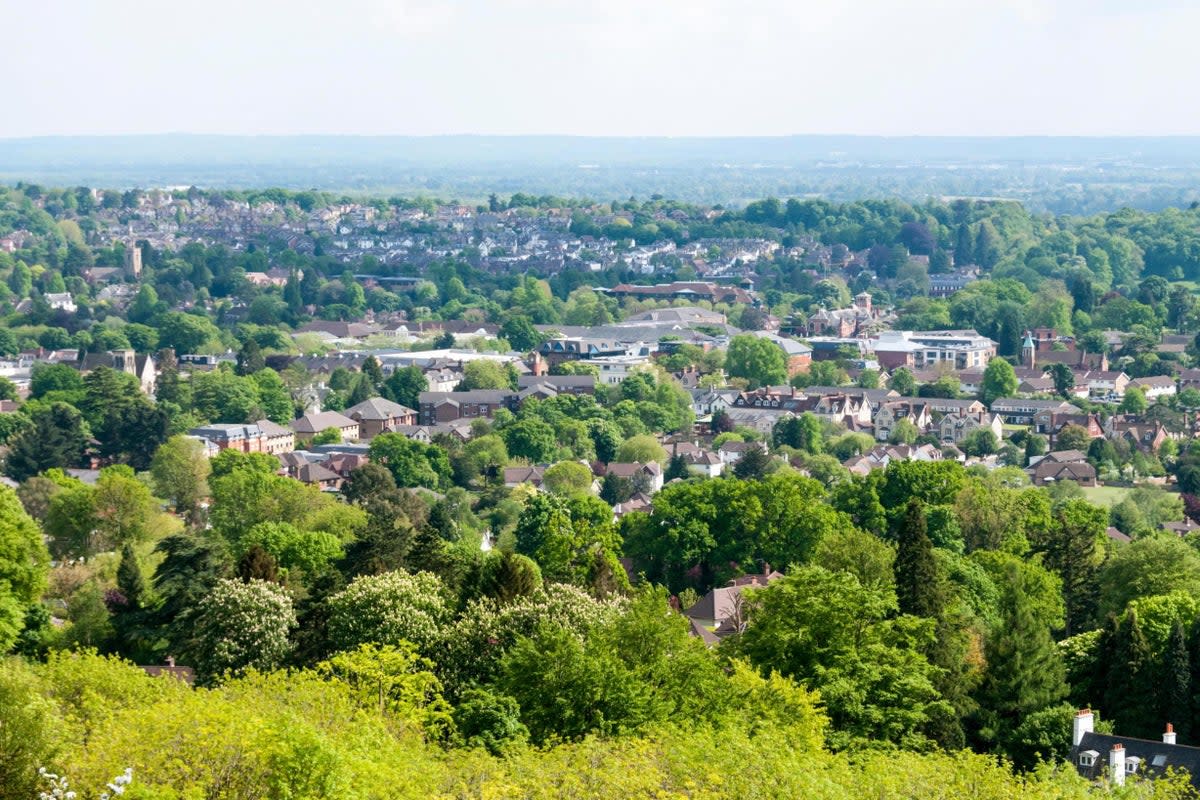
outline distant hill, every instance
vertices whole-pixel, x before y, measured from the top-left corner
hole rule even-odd
[[[0,139],[0,181],[125,188],[188,185],[222,188],[279,187],[369,193],[430,194],[476,201],[493,192],[587,196],[602,200],[655,193],[697,202],[740,203],[764,196],[821,196],[836,200],[889,196],[921,199],[934,195],[1013,197],[1038,209],[1066,213],[1088,213],[1129,205],[1146,209],[1191,202],[1200,179],[1200,137],[914,137],[814,136],[717,138],[520,136],[359,137],[347,136],[225,136],[167,134],[136,136]]]

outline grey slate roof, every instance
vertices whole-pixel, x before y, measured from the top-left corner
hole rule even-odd
[[[1192,786],[1200,788],[1200,747],[1177,744],[1173,745],[1157,741],[1140,739],[1090,732],[1084,734],[1079,745],[1072,748],[1070,755],[1071,762],[1084,778],[1097,779],[1103,776],[1107,770],[1109,753],[1115,744],[1123,744],[1126,760],[1134,757],[1140,759],[1137,774],[1160,776],[1169,768],[1188,771]],[[1079,764],[1079,754],[1090,750],[1099,754],[1091,768]]]

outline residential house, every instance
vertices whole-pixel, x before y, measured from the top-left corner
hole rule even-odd
[[[1200,529],[1200,525],[1189,518],[1185,517],[1182,521],[1165,522],[1161,524],[1161,529],[1169,533],[1172,533],[1181,537],[1194,532]]]
[[[906,400],[918,400],[925,403],[931,412],[938,414],[958,413],[973,414],[979,414],[989,410],[981,401],[973,399],[941,398],[930,397],[928,398],[896,398]]]
[[[742,592],[747,588],[757,588],[766,586],[784,575],[771,569],[768,564],[761,574],[745,575],[730,581],[726,586],[713,588],[693,605],[683,611],[684,615],[698,625],[715,633],[722,638],[722,629],[727,634],[740,632],[744,624]]]
[[[733,406],[740,392],[736,389],[696,389],[691,391],[693,398],[693,409],[697,417],[704,417],[714,413],[719,410],[723,411]]]
[[[614,518],[619,519],[629,513],[636,511],[649,513],[652,509],[652,499],[649,495],[642,493],[636,493],[626,501],[613,506]]]
[[[464,377],[463,372],[447,367],[435,367],[424,370],[428,391],[437,392],[447,392],[454,391]]]
[[[262,451],[274,455],[291,452],[295,449],[295,432],[289,428],[278,424],[268,419],[262,419],[255,422],[265,438]]]
[[[1062,413],[1052,410],[1041,410],[1034,415],[1032,426],[1034,432],[1048,437],[1052,446],[1055,442],[1059,434],[1065,426],[1071,425],[1084,428],[1092,439],[1104,437],[1104,430],[1097,415],[1089,413]]]
[[[44,299],[52,310],[60,310],[69,313],[75,313],[78,309],[71,293],[67,292],[61,293],[45,293]]]
[[[1086,382],[1090,396],[1095,399],[1112,400],[1118,400],[1123,396],[1130,379],[1128,375],[1121,371],[1112,371],[1090,370],[1079,377],[1082,382]]]
[[[1147,400],[1152,402],[1161,397],[1175,396],[1177,392],[1176,381],[1169,376],[1163,375],[1137,378],[1129,381],[1129,386],[1139,388]]]
[[[298,439],[310,440],[318,434],[331,428],[338,430],[344,442],[358,438],[360,426],[358,421],[351,419],[336,411],[326,411],[307,414],[293,421],[290,426]]]
[[[1082,486],[1097,486],[1097,474],[1095,468],[1085,460],[1077,457],[1084,455],[1078,451],[1059,451],[1047,455],[1027,470],[1035,486],[1042,486],[1066,480],[1072,481]]]
[[[890,445],[880,444],[860,456],[850,458],[842,464],[853,474],[865,475],[876,469],[885,468],[891,463],[897,461],[913,461],[932,462],[944,460],[942,450],[930,444],[914,445]]]
[[[1161,422],[1146,420],[1130,415],[1113,415],[1106,421],[1105,432],[1108,437],[1114,439],[1118,438],[1123,439],[1131,445],[1144,452],[1155,453],[1171,435]]]
[[[958,445],[976,430],[985,429],[990,430],[998,441],[1002,439],[1003,433],[1003,424],[999,415],[985,412],[975,414],[965,413],[944,414],[935,427],[941,442]]]
[[[722,462],[728,466],[736,464],[748,453],[752,451],[767,452],[767,447],[763,442],[727,441],[718,448],[717,453]]]
[[[1189,388],[1200,389],[1200,368],[1189,368],[1180,371],[1178,381],[1178,391],[1181,392]]]
[[[446,424],[461,419],[491,418],[498,409],[511,407],[515,404],[516,393],[509,390],[472,390],[457,392],[422,392],[419,396],[419,424],[424,425]]]
[[[1079,408],[1063,400],[1006,397],[994,400],[991,405],[991,411],[1001,416],[1006,423],[1017,425],[1029,425],[1033,423],[1034,416],[1040,412],[1050,411],[1065,414],[1077,414],[1081,412]]]
[[[342,414],[358,423],[359,429],[355,438],[369,440],[382,433],[393,431],[402,426],[416,425],[417,419],[417,411],[381,397],[374,397],[346,409]]]
[[[189,435],[208,441],[220,451],[231,449],[246,453],[261,453],[266,452],[268,436],[257,424],[225,423],[216,423],[194,428],[188,431]]]
[[[587,363],[596,367],[599,372],[598,383],[608,386],[619,384],[632,374],[644,370],[652,362],[648,355],[630,355],[602,356],[588,359]]]
[[[683,459],[690,473],[711,478],[720,476],[724,470],[725,464],[717,453],[703,449],[691,442],[678,442],[670,444],[667,448],[669,455],[672,459],[677,456]]]
[[[1173,773],[1186,775],[1194,790],[1200,790],[1200,747],[1179,744],[1172,723],[1165,723],[1161,741],[1098,733],[1094,729],[1094,713],[1087,708],[1076,713],[1073,723],[1072,745],[1068,755],[1069,761],[1083,778],[1094,781],[1105,781],[1116,786],[1123,786],[1130,776],[1151,780]]]
[[[777,409],[773,410],[732,407],[724,412],[727,418],[736,426],[744,426],[750,428],[764,437],[768,437],[773,433],[774,427],[780,420],[797,415],[793,413]]]
[[[317,486],[323,491],[337,491],[343,483],[343,478],[322,464],[313,462],[305,462],[288,475],[303,483]]]
[[[550,388],[555,394],[590,395],[594,394],[597,381],[594,375],[523,375],[518,377],[518,391],[542,386]]]
[[[658,463],[652,461],[645,464],[638,462],[611,462],[603,467],[603,475],[614,475],[631,481],[639,492],[651,496],[663,487],[663,471]]]
[[[546,466],[533,465],[535,466],[526,466],[508,467],[504,469],[504,483],[507,488],[512,488],[527,483],[540,490],[543,486]]]
[[[905,419],[913,424],[920,433],[928,431],[932,423],[932,415],[928,404],[924,400],[907,398],[883,402],[878,406],[873,419],[875,438],[880,441],[888,441],[897,423]]]

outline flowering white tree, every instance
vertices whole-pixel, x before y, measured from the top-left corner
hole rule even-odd
[[[276,584],[258,580],[245,581],[218,580],[196,609],[193,654],[198,675],[204,681],[210,681],[226,672],[238,673],[248,668],[268,670],[278,667],[291,650],[289,632],[296,624],[296,618],[290,597]]]
[[[39,775],[47,785],[47,789],[39,792],[38,796],[39,800],[75,800],[77,793],[69,788],[69,782],[66,776],[49,772],[46,768],[42,767],[38,771]],[[111,800],[124,794],[132,779],[133,768],[127,768],[106,785],[107,791],[100,794],[100,800]]]
[[[416,645],[420,652],[429,655],[452,615],[445,598],[445,588],[437,576],[424,572],[413,574],[399,570],[377,575],[359,577],[344,590],[331,597],[328,602],[328,627],[330,644],[334,650],[351,650],[366,642],[394,646],[406,641]]]

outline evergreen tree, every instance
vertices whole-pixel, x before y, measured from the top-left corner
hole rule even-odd
[[[132,544],[127,542],[123,546],[117,573],[117,586],[131,610],[141,610],[145,591],[145,582],[135,553]]]
[[[772,458],[760,448],[756,447],[746,451],[734,466],[734,474],[737,478],[745,480],[760,480],[766,475],[772,465]]]
[[[384,382],[384,377],[381,364],[377,358],[372,355],[365,360],[362,367],[362,373],[368,380],[370,384],[370,388],[373,396],[378,393]]]
[[[510,551],[502,551],[500,555],[493,558],[482,588],[485,595],[495,598],[500,604],[507,604],[519,598],[531,595],[543,585],[540,569],[532,559]]]
[[[278,581],[278,566],[275,558],[260,545],[256,544],[249,548],[239,561],[237,567],[238,577],[244,582],[259,580],[273,583]]]
[[[954,262],[956,266],[961,267],[972,263],[975,249],[974,238],[970,226],[964,222],[958,226],[956,234],[956,241],[954,251]]]
[[[664,484],[676,479],[687,479],[689,476],[689,471],[685,460],[682,455],[676,454],[669,460],[664,476]]]
[[[301,295],[303,300],[306,305],[314,305],[318,302],[322,284],[321,277],[317,270],[309,264],[309,267],[303,271],[303,275],[300,284]]]
[[[1006,747],[1020,744],[1013,741],[1014,732],[1025,718],[1062,700],[1067,694],[1063,664],[1049,630],[1039,616],[1020,565],[1012,564],[1007,567],[999,604],[1000,618],[985,640],[986,671],[979,693],[983,738]]]
[[[250,337],[245,342],[237,355],[236,371],[238,375],[247,376],[260,371],[266,367],[265,359],[258,343],[254,338]]]
[[[374,396],[374,391],[369,377],[365,373],[359,375],[354,382],[346,401],[347,408],[367,400]]]
[[[427,379],[419,367],[413,366],[395,369],[383,385],[383,395],[388,399],[413,409],[419,408],[419,394],[429,389]]]
[[[1096,655],[1093,659],[1091,672],[1086,684],[1075,688],[1073,696],[1082,705],[1090,707],[1099,707],[1104,706],[1112,665],[1110,654],[1114,653],[1118,638],[1119,621],[1115,614],[1109,613],[1106,617],[1095,646]]]
[[[1105,699],[1105,708],[1116,729],[1124,735],[1140,738],[1155,738],[1159,732],[1157,689],[1150,651],[1135,610],[1130,608],[1117,630],[1116,643],[1111,655],[1113,666],[1109,673]],[[1100,654],[1103,659],[1108,654]]]
[[[432,506],[428,518],[428,525],[445,541],[454,541],[458,539],[454,522],[446,506],[445,502],[439,501]]]
[[[426,524],[419,529],[413,539],[407,556],[408,568],[410,572],[424,571],[442,575],[449,566],[449,558],[446,542],[432,525]]]
[[[83,457],[87,441],[83,418],[78,410],[65,402],[56,402],[31,413],[32,425],[26,427],[10,441],[10,449],[5,463],[6,475],[19,482],[52,468],[65,468],[77,466]]]
[[[1040,537],[1035,537],[1034,548],[1043,554],[1045,566],[1056,573],[1061,579],[1066,612],[1064,633],[1066,637],[1089,628],[1096,605],[1098,564],[1098,538],[1103,535],[1108,523],[1108,512],[1083,500],[1070,500],[1056,511],[1053,525]]]
[[[610,505],[615,505],[627,501],[635,493],[632,481],[616,474],[610,473],[603,479],[600,492],[600,498]]]
[[[987,269],[994,267],[1001,257],[1001,239],[997,230],[990,220],[985,219],[979,225],[978,231],[975,237],[975,245],[974,254],[976,263]]]
[[[1192,685],[1191,660],[1183,624],[1176,620],[1163,655],[1161,680],[1163,705],[1160,714],[1160,720],[1173,724],[1177,734],[1184,743],[1188,743],[1192,729],[1191,710]]]
[[[167,402],[182,405],[180,374],[174,350],[167,348],[158,353],[158,373],[155,396],[158,402]]]
[[[928,535],[924,504],[919,499],[913,498],[908,501],[898,535],[898,550],[894,566],[897,599],[901,613],[924,617],[938,617],[944,609],[946,600],[933,550],[933,545]]]
[[[283,298],[288,308],[290,314],[294,318],[302,313],[304,304],[301,289],[300,280],[297,274],[296,270],[292,270],[283,291]]]
[[[1191,698],[1191,706],[1192,714],[1190,722],[1190,729],[1193,733],[1200,730],[1200,624],[1193,624],[1189,639],[1189,649],[1191,673],[1191,684],[1193,691]]]

